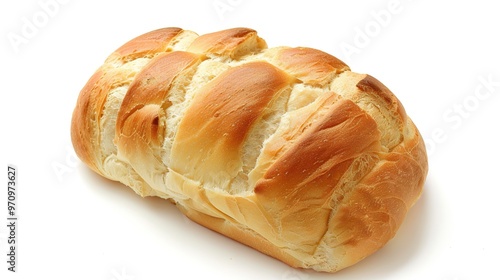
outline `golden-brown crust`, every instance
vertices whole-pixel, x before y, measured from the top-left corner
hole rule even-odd
[[[406,118],[406,113],[403,106],[394,94],[383,84],[375,78],[370,75],[366,75],[364,78],[357,83],[356,86],[363,91],[366,92],[372,93],[378,96],[381,100],[385,102],[385,105],[393,111],[396,112],[400,119],[404,122]]]
[[[331,55],[316,49],[301,47],[296,48],[285,48],[279,52],[276,61],[284,70],[293,75],[305,83],[310,85],[323,87],[330,82],[334,77],[334,75],[350,69],[344,62]]]
[[[121,156],[127,158],[131,166],[147,181],[151,179],[148,173],[153,173],[151,166],[161,164],[160,151],[165,131],[165,124],[160,122],[159,118],[164,114],[169,105],[167,96],[176,77],[183,74],[187,70],[198,65],[203,56],[187,52],[177,51],[159,55],[148,64],[138,75],[127,91],[117,116],[115,142]],[[165,167],[156,172],[165,171]]]
[[[89,167],[106,177],[124,182],[141,195],[156,195],[173,201],[183,213],[196,222],[293,266],[333,272],[358,262],[384,245],[395,235],[407,212],[420,196],[427,173],[427,158],[422,138],[398,99],[386,86],[372,76],[351,72],[347,65],[329,54],[310,48],[267,48],[265,41],[252,29],[236,28],[198,36],[178,28],[167,28],[153,31],[137,37],[116,50],[90,79],[81,92],[72,119],[71,136],[77,154]]]
[[[163,28],[146,33],[135,38],[126,43],[116,50],[106,61],[119,60],[124,62],[143,57],[150,57],[157,53],[166,51],[169,44],[172,39],[180,34],[183,30],[180,28]]]
[[[283,72],[266,62],[252,62],[228,70],[199,90],[199,92],[180,123],[172,151],[172,169],[196,180],[207,181],[213,180],[213,177],[228,173],[228,180],[239,170],[242,145],[252,125],[261,115],[263,111],[279,92],[291,83],[293,79]],[[195,172],[198,168],[208,171],[201,173]],[[244,80],[239,77],[246,77]]]
[[[96,136],[93,127],[96,117],[96,112],[92,103],[92,92],[94,87],[102,78],[103,72],[99,69],[89,80],[79,95],[76,106],[73,112],[71,127],[71,135],[73,146],[78,157],[91,168],[96,172],[100,173],[95,161],[95,156],[96,150],[95,143],[91,140]]]
[[[336,240],[329,245],[347,252],[346,257],[343,261],[342,267],[347,267],[361,260],[377,250],[388,242],[396,233],[409,209],[421,195],[423,182],[427,174],[427,160],[425,154],[425,149],[422,139],[417,134],[401,144],[390,153],[381,154],[379,164],[359,182],[356,188],[349,194],[349,198],[344,201],[336,213],[329,222],[331,230],[336,236]]]
[[[100,122],[105,103],[111,90],[122,85],[126,80],[131,78],[129,73],[113,67],[112,64],[118,62],[122,63],[145,56],[150,57],[165,50],[170,41],[180,34],[183,30],[179,28],[163,28],[143,34],[131,40],[120,47],[107,58],[105,64],[99,68],[96,72],[87,82],[80,94],[73,114],[71,126],[72,140],[77,155],[90,167],[95,171],[103,176],[108,177],[102,166],[102,157],[100,145]]]
[[[246,48],[250,48],[255,52],[262,50],[267,46],[264,40],[258,37],[256,31],[248,28],[234,28],[207,34],[200,36],[194,40],[187,50],[188,52],[200,53],[210,55],[224,56],[232,58],[237,58],[239,55],[248,53]],[[249,43],[248,47],[245,42]]]
[[[161,105],[168,100],[165,100],[173,80],[187,68],[200,61],[201,56],[193,53],[177,51],[178,52],[166,53],[158,56],[149,63],[136,77],[129,87],[128,92],[125,96],[118,112],[116,127],[116,134],[118,138],[122,135],[124,122],[128,117],[136,111],[147,105],[152,104],[157,105],[157,114],[162,106]],[[132,123],[132,128],[136,125]],[[132,133],[134,129],[129,129]]]
[[[363,111],[349,100],[339,100],[318,123],[303,134],[281,157],[277,158],[264,175],[262,179],[258,181],[254,190],[259,203],[269,212],[269,216],[273,217],[272,223],[275,228],[279,228],[281,237],[307,252],[312,254],[316,247],[317,242],[321,239],[328,227],[328,218],[332,209],[326,206],[339,185],[339,181],[355,159],[365,154],[375,153],[379,148],[379,133],[375,122]],[[357,132],[364,131],[363,135]]]

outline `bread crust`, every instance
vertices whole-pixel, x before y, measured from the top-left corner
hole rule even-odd
[[[266,42],[251,28],[235,28],[199,36],[193,32],[176,28],[164,28],[147,33],[128,42],[111,54],[82,89],[73,114],[71,132],[73,144],[78,156],[92,169],[103,176],[126,184],[141,196],[158,196],[171,200],[188,217],[198,223],[295,267],[334,272],[354,264],[381,248],[394,236],[409,210],[420,197],[428,170],[427,157],[423,139],[396,96],[383,84],[372,76],[353,72],[344,62],[322,51],[304,47],[284,47],[268,48]]]

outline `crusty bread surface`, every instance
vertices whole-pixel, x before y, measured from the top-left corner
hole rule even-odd
[[[113,52],[89,80],[80,93],[72,118],[71,137],[77,154],[91,169],[105,177],[128,185],[140,196],[158,196],[172,201],[189,218],[204,226],[236,240],[295,267],[334,272],[358,262],[383,246],[395,235],[409,209],[420,197],[427,172],[427,158],[423,140],[417,129],[394,94],[378,80],[369,75],[352,72],[344,62],[322,51],[304,47],[282,47],[268,48],[266,43],[253,29],[235,28],[203,35],[178,28],[163,28],[136,37]]]

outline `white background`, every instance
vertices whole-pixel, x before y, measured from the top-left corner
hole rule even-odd
[[[0,232],[0,279],[93,279],[97,280],[196,279],[437,279],[441,280],[500,279],[498,267],[500,209],[499,160],[500,51],[498,5],[493,1],[445,1],[416,0],[338,1],[256,1],[242,0],[168,1],[126,1],[29,0],[23,1],[2,1],[0,5],[0,53],[1,145]],[[148,31],[166,26],[178,26],[201,34],[238,26],[250,27],[257,30],[270,46],[307,46],[323,50],[341,58],[356,72],[369,73],[383,82],[398,96],[426,139],[429,152],[430,169],[423,196],[411,210],[397,235],[381,250],[354,266],[333,275],[295,270],[278,261],[206,229],[184,218],[171,204],[156,198],[142,199],[126,187],[100,178],[74,158],[70,138],[70,119],[80,89],[111,52],[129,39]],[[18,169],[18,261],[16,274],[7,271],[7,164],[15,164]],[[47,8],[43,3],[57,3]]]

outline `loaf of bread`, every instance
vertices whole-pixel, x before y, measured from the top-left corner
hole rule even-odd
[[[379,249],[394,236],[410,208],[420,196],[427,173],[427,158],[423,140],[398,99],[387,87],[370,75],[355,73],[342,61],[322,51],[304,47],[283,47],[267,48],[266,42],[252,29],[236,28],[203,35],[178,28],[164,28],[141,35],[123,45],[110,55],[82,89],[73,114],[71,132],[73,145],[80,159],[96,172],[107,178],[121,182],[142,196],[158,196],[173,202],[187,217],[204,226],[254,248],[293,267],[333,272],[354,264]]]

